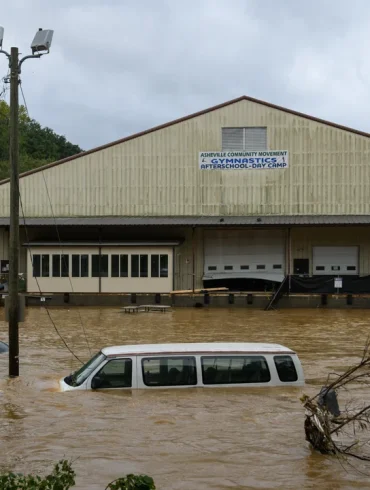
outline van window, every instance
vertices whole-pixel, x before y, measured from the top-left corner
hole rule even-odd
[[[263,356],[214,356],[210,357],[206,356],[201,357],[203,384],[207,385],[212,384],[225,384],[254,383],[269,382],[271,378],[269,369],[266,360]]]
[[[286,355],[284,356],[274,356],[274,360],[277,371],[280,381],[285,382],[293,382],[298,380],[298,376],[296,370],[293,360],[291,356]]]
[[[142,360],[142,365],[143,381],[146,386],[172,386],[195,385],[197,384],[196,366],[194,357],[158,357],[156,358],[146,358]]]
[[[103,367],[94,377],[92,381],[93,388],[113,388],[132,387],[132,359],[113,359],[106,363]]]

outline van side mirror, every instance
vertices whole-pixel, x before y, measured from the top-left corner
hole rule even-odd
[[[91,388],[93,389],[97,389],[101,387],[103,383],[102,377],[96,376],[92,379],[91,384]]]

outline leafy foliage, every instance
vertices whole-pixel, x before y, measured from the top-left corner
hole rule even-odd
[[[155,490],[156,488],[153,480],[151,477],[144,475],[136,475],[130,474],[123,478],[120,478],[112,482],[107,486],[105,490]]]
[[[22,172],[33,169],[45,164],[74,155],[82,151],[80,147],[67,141],[65,137],[57,134],[51,129],[47,127],[43,128],[38,122],[28,116],[24,106],[20,106],[19,111],[19,136],[20,158],[20,171]],[[4,101],[0,101],[0,180],[9,177],[9,165],[8,161],[9,149],[9,121],[10,109],[8,104]]]
[[[52,473],[44,478],[38,476],[9,473],[3,474],[0,475],[0,488],[3,490],[69,490],[75,483],[75,473],[71,466],[71,463],[65,460],[62,460],[55,465]]]
[[[52,473],[44,478],[39,476],[10,473],[0,474],[0,490],[67,490],[75,485],[75,473],[70,462],[66,460],[62,460],[54,466]],[[156,490],[154,482],[151,477],[144,475],[136,475],[130,474],[125,477],[120,478],[108,484],[105,490]]]

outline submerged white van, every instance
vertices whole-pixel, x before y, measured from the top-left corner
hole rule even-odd
[[[288,348],[277,344],[251,343],[186,343],[182,344],[162,344],[126,345],[104,348],[78,370],[60,380],[61,391],[100,389],[140,389],[206,387],[285,386],[289,385],[298,386],[304,385],[304,375],[300,361],[296,353]]]

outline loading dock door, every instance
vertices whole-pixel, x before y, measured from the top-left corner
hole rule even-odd
[[[279,282],[285,278],[285,236],[283,230],[225,230],[206,230],[204,237],[204,280],[246,278],[269,280]]]
[[[338,247],[334,246],[318,246],[313,248],[313,275],[359,275],[359,270],[358,261],[359,251],[357,246]]]

